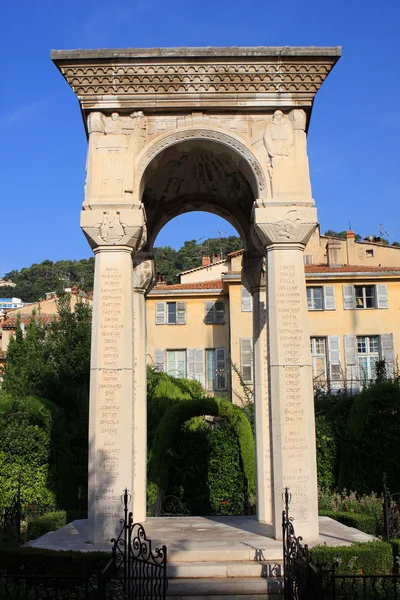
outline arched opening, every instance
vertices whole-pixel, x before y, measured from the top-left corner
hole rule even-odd
[[[182,141],[170,145],[155,156],[146,167],[141,181],[142,200],[146,213],[148,236],[145,250],[151,251],[157,236],[164,225],[177,216],[192,211],[206,211],[223,217],[234,227],[241,237],[247,250],[252,249],[257,245],[251,231],[251,217],[254,201],[258,195],[258,182],[252,167],[241,154],[226,144],[210,139],[201,138]]]

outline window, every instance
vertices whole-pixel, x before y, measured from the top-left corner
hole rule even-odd
[[[384,309],[388,309],[388,299],[387,284],[378,284],[376,285],[343,285],[343,304],[345,310],[352,309],[372,309],[377,308]]]
[[[367,249],[366,252],[366,256],[367,258],[371,258],[374,257],[374,250],[372,249]]]
[[[303,255],[304,264],[306,265],[313,264],[313,256],[311,255]]]
[[[313,378],[316,385],[324,385],[329,378],[330,385],[332,389],[337,389],[341,387],[342,377],[340,347],[340,336],[328,336],[326,337],[313,337],[310,339],[312,363],[313,374]]]
[[[314,381],[319,382],[325,382],[327,378],[327,371],[326,348],[326,338],[322,337],[317,338],[311,338],[311,351],[312,357],[313,375]]]
[[[376,376],[375,369],[375,364],[377,360],[385,360],[386,373],[389,378],[393,377],[395,360],[394,351],[393,334],[389,334],[360,336],[350,335],[344,335],[346,372],[346,380],[349,382],[356,382],[356,387],[358,387],[360,381],[374,380]]]
[[[174,377],[179,378],[186,378],[186,350],[167,350],[167,374]]]
[[[375,296],[375,286],[374,285],[370,286],[354,286],[355,296],[355,304],[356,308],[375,308],[376,303]]]
[[[244,383],[253,383],[253,359],[252,338],[240,338],[240,349],[241,371]]]
[[[360,378],[362,381],[373,380],[375,379],[375,363],[380,359],[379,346],[379,336],[359,336],[357,339],[357,346],[358,362]]]
[[[225,307],[223,301],[206,301],[205,304],[205,311],[204,324],[224,324],[225,320]]]
[[[212,391],[226,391],[226,349],[224,348],[206,349],[206,389]]]
[[[307,286],[307,300],[308,310],[336,310],[335,294],[335,290],[333,286]]]
[[[177,325],[181,325],[186,324],[186,302],[156,302],[156,324],[159,325],[164,324]]]
[[[253,308],[252,296],[250,292],[243,286],[241,288],[241,311],[244,312],[252,312]]]

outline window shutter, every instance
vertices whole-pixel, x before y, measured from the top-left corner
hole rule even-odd
[[[215,348],[216,366],[216,383],[215,390],[222,391],[226,390],[226,348]]]
[[[243,286],[241,288],[241,311],[244,312],[252,312],[252,296],[250,292]]]
[[[156,370],[162,372],[165,370],[164,359],[164,349],[155,349],[155,366]]]
[[[177,302],[177,324],[186,324],[186,302]]]
[[[219,301],[214,304],[215,311],[215,318],[214,322],[218,324],[223,324],[225,321],[225,307],[224,302],[220,301]]]
[[[344,338],[345,363],[346,367],[346,384],[351,388],[357,387],[358,379],[357,356],[357,339],[355,335],[345,335]]]
[[[335,290],[334,286],[324,286],[323,290],[324,294],[324,309],[327,310],[335,310],[336,308],[335,295]]]
[[[207,324],[212,324],[213,322],[214,308],[214,302],[210,301],[206,301],[205,304],[205,313],[204,322]]]
[[[194,358],[194,378],[201,383],[202,386],[205,387],[205,379],[204,356],[204,349],[195,349]]]
[[[187,348],[187,378],[190,379],[195,379],[195,349],[193,349],[189,348],[188,350]]]
[[[330,384],[333,389],[339,389],[342,383],[341,380],[341,367],[340,344],[340,336],[328,336],[328,360],[329,364]]]
[[[156,324],[165,324],[166,322],[166,303],[164,302],[157,302],[156,305]]]
[[[252,369],[253,365],[252,342],[252,338],[241,338],[240,341],[241,370],[244,382],[252,382],[253,378]]]
[[[378,284],[376,286],[377,308],[387,309],[388,307],[388,300],[387,285],[385,284]]]
[[[386,368],[387,376],[391,379],[394,375],[394,358],[395,360],[394,351],[393,334],[392,333],[388,334],[382,334],[380,338],[381,350],[382,359],[386,362]]]
[[[344,285],[342,286],[343,294],[343,305],[345,310],[351,309],[355,309],[355,305],[354,286],[352,285]]]

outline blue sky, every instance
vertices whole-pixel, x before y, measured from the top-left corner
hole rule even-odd
[[[363,235],[378,235],[381,224],[390,241],[400,241],[400,74],[398,58],[398,35],[400,23],[400,3],[396,0],[288,0],[284,3],[268,0],[116,0],[4,0],[2,7],[2,32],[0,42],[2,57],[0,130],[1,199],[2,221],[0,240],[0,274],[45,260],[76,259],[91,256],[91,251],[78,226],[85,172],[86,141],[77,100],[50,59],[50,49],[117,47],[266,45],[343,46],[343,56],[316,96],[308,139],[311,179],[322,231],[347,229],[349,221],[353,229]],[[158,244],[180,247],[185,240],[217,236],[219,231],[234,234],[229,224],[214,216],[191,213],[170,222],[159,235]]]

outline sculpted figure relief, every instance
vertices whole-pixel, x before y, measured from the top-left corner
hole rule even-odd
[[[291,125],[281,110],[276,110],[272,119],[272,123],[266,127],[264,135],[264,143],[270,159],[272,167],[275,167],[283,157],[288,157],[293,146],[294,139],[292,126]]]

